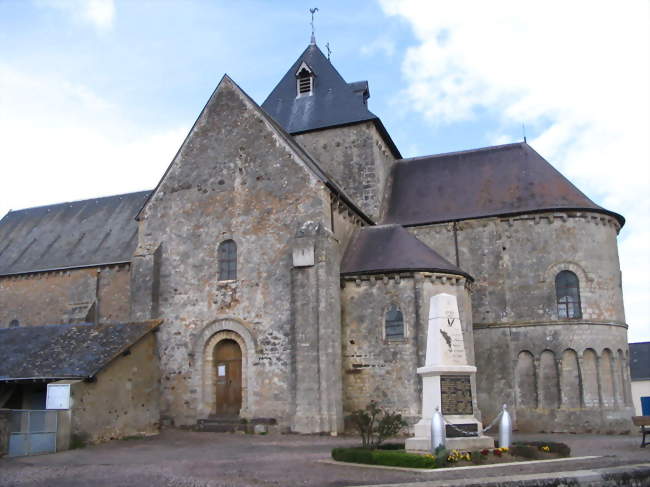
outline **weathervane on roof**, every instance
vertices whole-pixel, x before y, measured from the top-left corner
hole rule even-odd
[[[314,29],[314,14],[320,10],[316,7],[314,8],[310,8],[309,10],[311,14],[311,44],[316,44]]]

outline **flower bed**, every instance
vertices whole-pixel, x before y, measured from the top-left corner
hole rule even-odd
[[[523,462],[532,460],[568,457],[571,449],[563,443],[551,443],[529,442],[527,443],[516,443],[510,448],[496,448],[470,452],[468,451],[438,449],[435,454],[421,454],[409,453],[402,449],[403,445],[383,445],[382,449],[373,450],[361,448],[336,448],[332,450],[332,458],[337,461],[375,465],[430,469],[435,468],[461,466],[484,465],[499,463],[518,462]]]

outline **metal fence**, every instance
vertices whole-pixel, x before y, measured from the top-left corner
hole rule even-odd
[[[9,424],[10,432],[8,456],[14,457],[40,454],[47,453],[52,453],[56,451],[56,445],[57,423],[58,415],[56,410],[11,410]]]

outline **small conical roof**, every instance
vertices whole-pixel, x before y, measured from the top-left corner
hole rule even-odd
[[[436,272],[459,275],[472,279],[470,275],[448,261],[399,225],[381,225],[361,228],[348,245],[341,266],[341,275],[372,274],[406,271],[415,271]]]
[[[280,124],[290,135],[328,127],[337,126],[377,119],[379,118],[367,109],[366,102],[368,95],[367,82],[347,83],[321,51],[316,44],[310,44],[295,62],[263,103],[262,108]],[[297,97],[297,72],[304,62],[314,75],[313,95]],[[365,90],[358,89],[365,86]]]

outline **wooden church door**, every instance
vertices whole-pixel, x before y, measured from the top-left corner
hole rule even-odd
[[[233,340],[221,340],[215,348],[214,361],[216,368],[216,415],[225,416],[237,416],[241,408],[242,398],[242,356],[240,346]]]

